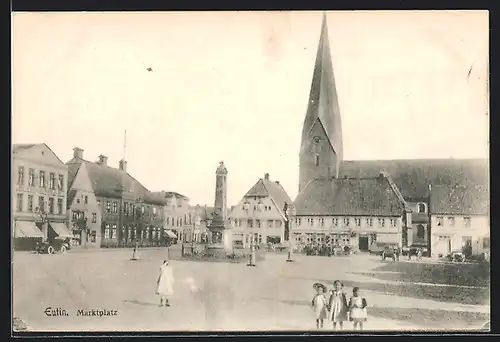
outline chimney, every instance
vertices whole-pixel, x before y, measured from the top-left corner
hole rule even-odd
[[[275,183],[279,185],[281,183],[279,181],[275,181]]]
[[[108,157],[103,155],[100,155],[99,158],[98,164],[100,164],[106,166],[107,166],[107,161]]]
[[[265,173],[264,175],[264,179],[269,180],[270,176],[269,178],[269,173]]]
[[[74,153],[73,154],[73,156],[74,158],[78,158],[83,159],[83,152],[84,150],[80,148],[77,147],[73,148]]]
[[[119,169],[126,172],[127,170],[127,161],[126,161],[123,159],[119,161]]]

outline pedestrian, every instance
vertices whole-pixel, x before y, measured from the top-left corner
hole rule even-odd
[[[157,281],[156,294],[160,296],[160,307],[164,305],[164,306],[170,307],[169,301],[169,297],[173,295],[173,285],[174,281],[172,268],[167,260],[164,260],[160,268],[160,273]]]
[[[359,287],[353,287],[353,295],[349,302],[349,320],[353,322],[353,328],[355,331],[359,325],[359,330],[363,330],[363,323],[367,321],[367,302],[365,298],[360,296],[360,292]]]
[[[312,287],[316,290],[316,294],[312,300],[312,306],[315,312],[316,316],[316,328],[323,328],[323,322],[327,315],[327,304],[328,306],[326,294],[327,290],[326,286],[320,283],[315,283]]]
[[[348,305],[345,292],[343,290],[343,284],[339,280],[335,280],[334,284],[334,290],[331,291],[328,306],[330,311],[329,316],[329,320],[333,322],[333,329],[336,330],[338,325],[339,330],[343,330],[343,322],[347,320],[348,309]]]

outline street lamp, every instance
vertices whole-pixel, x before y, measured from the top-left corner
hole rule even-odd
[[[256,266],[256,245],[258,242],[258,238],[256,243],[255,238],[255,221],[255,213],[263,211],[264,205],[264,203],[260,199],[257,204],[254,208],[251,215],[252,221],[252,227],[251,246],[251,250],[249,264],[246,265],[249,266]],[[248,212],[250,205],[250,204],[247,200],[244,204],[244,209]]]
[[[292,218],[295,217],[296,211],[294,207],[291,207],[285,204],[286,208],[285,210],[285,214],[288,224],[288,240],[289,244],[288,257],[286,261],[287,262],[293,262],[292,256],[293,250],[293,240],[294,242],[292,231]]]

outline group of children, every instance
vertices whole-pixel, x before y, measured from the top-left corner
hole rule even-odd
[[[312,300],[312,306],[316,315],[316,328],[322,328],[324,319],[327,319],[333,323],[333,329],[337,331],[337,327],[342,330],[344,321],[352,321],[354,330],[359,327],[359,331],[363,329],[363,324],[367,319],[367,304],[366,299],[360,296],[360,292],[358,287],[354,287],[352,296],[348,303],[347,297],[344,291],[342,282],[337,279],[334,283],[334,289],[329,292],[329,298],[327,298],[327,290],[326,286],[320,283],[315,283],[313,286],[317,293]]]

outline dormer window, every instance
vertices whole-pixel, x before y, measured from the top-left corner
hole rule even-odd
[[[427,209],[425,203],[418,203],[417,208],[417,212],[420,213],[426,213]]]
[[[316,154],[315,157],[315,165],[318,166],[319,166],[319,154]]]

